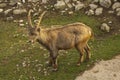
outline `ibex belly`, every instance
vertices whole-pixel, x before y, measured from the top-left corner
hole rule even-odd
[[[75,35],[74,34],[70,34],[62,32],[58,34],[56,41],[56,45],[59,50],[64,49],[64,50],[69,49],[75,46]]]

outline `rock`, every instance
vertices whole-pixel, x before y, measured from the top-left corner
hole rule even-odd
[[[111,10],[107,12],[110,14],[113,14],[115,12]]]
[[[22,23],[19,24],[20,27],[24,27],[26,25]]]
[[[19,21],[17,20],[13,20],[14,23],[17,23]]]
[[[21,19],[20,21],[19,19],[19,23],[23,23],[25,21]]]
[[[25,9],[17,9],[13,10],[13,12],[14,15],[19,15],[27,13],[27,10]]]
[[[63,15],[67,12],[64,10],[60,11],[61,13],[61,15]]]
[[[111,24],[114,22],[110,21],[107,23]]]
[[[98,0],[93,0],[92,4],[93,3],[98,3],[100,1]]]
[[[105,23],[103,23],[100,28],[102,30],[106,32],[110,32],[110,27]]]
[[[58,2],[54,5],[56,9],[66,8],[65,7],[66,3],[65,5],[64,1],[56,1]]]
[[[10,2],[9,4],[10,6],[14,6],[18,3],[14,2]]]
[[[99,5],[93,4],[89,4],[90,8],[90,9],[95,10],[98,6]]]
[[[119,13],[118,11],[116,15],[119,16],[120,16],[120,10]]]
[[[6,20],[8,21],[12,21],[14,19],[13,16],[9,16],[11,17],[7,17]]]
[[[74,13],[73,11],[69,11],[68,14],[70,15]]]
[[[47,0],[42,0],[42,4],[46,4],[47,2]]]
[[[75,4],[75,11],[77,11],[85,7],[85,5],[84,4],[80,2],[80,4],[79,2],[76,6]]]
[[[118,0],[113,0],[115,2]]]
[[[3,11],[3,9],[0,9],[0,13],[4,12]]]
[[[100,1],[100,5],[106,8],[109,8],[110,7],[112,3],[111,0],[100,0],[99,3]]]
[[[118,8],[117,7],[116,12],[119,12],[120,10],[120,8]]]
[[[3,8],[7,6],[7,4],[5,3],[0,3],[0,8]]]
[[[94,15],[94,12],[91,8],[90,10],[85,13],[88,15]]]
[[[27,0],[30,2],[36,2],[41,0]],[[43,0],[41,1],[45,1],[47,0]]]
[[[95,11],[95,15],[101,15],[103,12],[103,8],[97,8]]]
[[[7,15],[12,11],[12,9],[8,9],[4,11],[4,14]]]
[[[112,9],[115,10],[116,8],[120,8],[120,2],[116,2],[112,5]]]

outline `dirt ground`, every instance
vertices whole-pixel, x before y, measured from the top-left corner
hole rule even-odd
[[[75,80],[120,80],[120,55],[119,55],[114,58],[110,60],[105,61],[101,61],[97,63],[95,63],[95,66],[89,70],[85,71],[83,74],[78,76]]]

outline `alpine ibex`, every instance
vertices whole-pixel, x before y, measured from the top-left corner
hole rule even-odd
[[[49,28],[42,29],[40,23],[44,14],[46,13],[44,12],[41,14],[37,23],[34,27],[32,24],[31,17],[31,9],[28,14],[28,21],[29,27],[30,37],[33,37],[32,41],[36,41],[38,42],[46,48],[50,53],[50,62],[49,62],[53,67],[54,70],[57,70],[57,61],[58,51],[60,50],[64,50],[68,49],[73,48],[75,47],[78,51],[80,55],[80,57],[77,64],[80,65],[81,62],[83,62],[84,57],[84,53],[85,51],[87,55],[86,56],[87,59],[90,59],[91,54],[90,53],[90,49],[87,43],[92,36],[93,36],[93,32],[92,32],[91,28],[84,24],[79,22],[65,25],[62,27],[51,28],[47,29]]]

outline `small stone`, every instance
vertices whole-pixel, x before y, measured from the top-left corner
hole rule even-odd
[[[21,19],[20,21],[19,19],[19,23],[23,23],[25,21]]]
[[[90,10],[85,13],[88,15],[94,15],[94,12],[91,8]]]
[[[115,12],[111,10],[107,12],[110,14],[113,14]]]
[[[116,15],[119,16],[120,16],[120,10],[119,13],[118,11]]]
[[[25,50],[21,50],[21,52],[25,52]]]
[[[69,15],[73,14],[73,11],[69,11],[68,13]]]
[[[93,3],[98,3],[100,1],[98,0],[93,0],[92,4]]]
[[[22,23],[19,24],[20,27],[24,27],[26,25]]]
[[[25,9],[15,9],[14,11],[13,9],[13,14],[16,15],[26,14],[27,12],[27,10]]]
[[[12,11],[12,9],[8,9],[4,11],[4,14],[7,15]]]
[[[103,12],[103,8],[97,8],[95,11],[95,15],[101,15]]]
[[[112,21],[107,22],[110,24],[112,24]]]
[[[26,67],[27,66],[25,60],[22,64],[23,67]]]
[[[7,17],[6,20],[8,21],[12,21],[14,19],[13,16],[9,16],[11,17]]]
[[[4,12],[3,11],[3,9],[0,9],[0,13]]]
[[[110,27],[105,23],[103,23],[100,28],[102,30],[108,32],[110,32]]]
[[[17,20],[13,20],[14,23],[17,23],[19,21]]]
[[[99,5],[93,4],[88,5],[90,6],[90,9],[95,10],[98,6]]]
[[[75,5],[75,11],[77,11],[85,7],[86,6],[82,3],[78,3],[80,4]]]
[[[119,12],[120,10],[120,8],[118,8],[117,7],[116,12]]]

